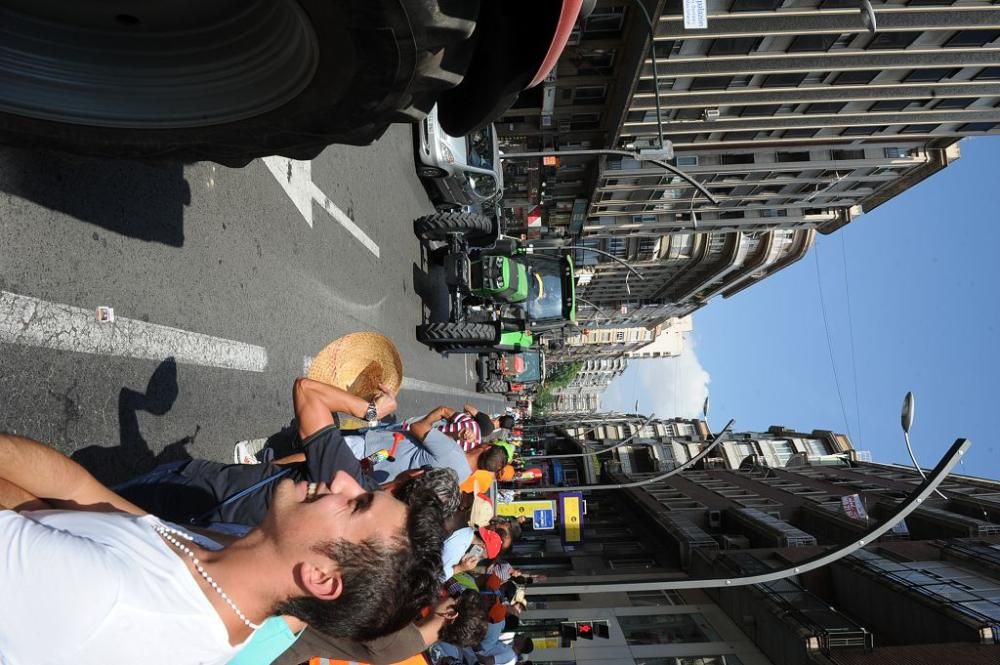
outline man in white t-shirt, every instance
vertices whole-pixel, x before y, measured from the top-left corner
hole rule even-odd
[[[267,616],[288,614],[332,635],[362,640],[383,635],[407,624],[438,585],[434,572],[417,569],[416,561],[440,565],[441,531],[440,502],[410,499],[409,508],[386,492],[366,492],[348,474],[338,473],[329,485],[283,480],[275,490],[270,509],[260,526],[221,550],[210,542],[190,540],[183,528],[161,522],[106,489],[83,468],[51,448],[22,437],[0,434],[0,478],[6,483],[0,496],[41,497],[54,506],[77,509],[14,513],[19,504],[0,507],[0,585],[0,662],[4,665],[78,665],[226,663]]]

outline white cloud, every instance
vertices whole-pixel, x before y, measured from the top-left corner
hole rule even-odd
[[[691,418],[700,416],[710,381],[710,375],[701,365],[696,354],[693,336],[685,335],[682,354],[673,358],[643,359],[631,359],[627,370],[609,386],[602,398],[602,409],[635,412],[635,404],[638,400],[638,413],[646,414],[655,413],[658,418],[680,417]]]

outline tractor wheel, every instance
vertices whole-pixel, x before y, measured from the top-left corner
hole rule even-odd
[[[493,222],[486,216],[474,213],[452,212],[440,212],[415,219],[414,231],[418,238],[424,241],[436,240],[440,241],[446,239],[449,233],[462,233],[472,236],[479,236],[489,234],[493,227]]]
[[[508,392],[508,384],[503,381],[485,381],[477,384],[477,392],[486,393],[504,393]]]
[[[475,346],[491,346],[497,342],[498,334],[496,326],[488,323],[480,323],[448,322],[446,323],[431,323],[418,326],[416,330],[417,340],[440,350],[448,350],[462,347]]]
[[[381,136],[392,122],[421,120],[443,92],[461,82],[469,63],[472,37],[479,11],[479,0],[218,0],[214,2],[144,0],[125,14],[93,7],[94,3],[75,3],[62,0],[16,0],[0,12],[0,143],[30,148],[52,148],[93,156],[197,161],[210,160],[229,166],[242,166],[257,157],[276,155],[309,160],[331,143],[365,145]]]

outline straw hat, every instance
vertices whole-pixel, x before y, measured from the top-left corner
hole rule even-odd
[[[372,401],[379,391],[379,384],[384,383],[397,394],[402,383],[403,371],[400,354],[389,338],[377,332],[368,331],[349,334],[333,341],[320,351],[310,365],[307,377],[343,389],[368,401]]]

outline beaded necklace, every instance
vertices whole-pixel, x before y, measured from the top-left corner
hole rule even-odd
[[[175,535],[193,542],[193,537],[179,530],[162,525],[158,525],[153,527],[156,532],[191,559],[197,571],[205,580],[221,597],[237,615],[247,627],[254,631],[260,628],[260,624],[255,624],[249,620],[231,599],[201,565],[193,550],[177,539]]]

